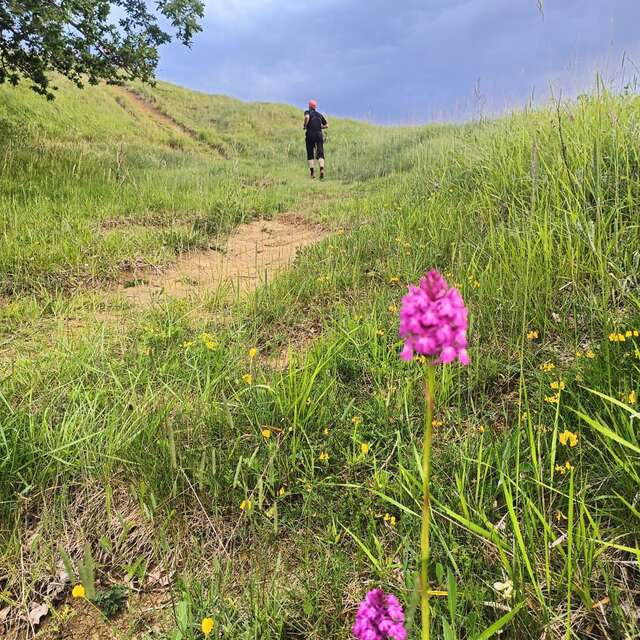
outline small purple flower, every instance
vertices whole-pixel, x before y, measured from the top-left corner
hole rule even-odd
[[[378,588],[368,592],[365,598],[359,606],[355,622],[352,628],[353,635],[359,640],[407,640],[407,632],[404,627],[404,613],[401,605],[396,596],[392,594],[386,594],[382,589]]]
[[[450,363],[457,359],[464,365],[468,365],[470,360],[467,350],[468,311],[457,289],[450,287],[438,271],[433,270],[420,280],[419,286],[409,285],[409,292],[403,299],[400,314],[400,336],[406,341],[400,356],[405,360],[411,360],[416,352],[429,358],[433,358],[436,363]]]

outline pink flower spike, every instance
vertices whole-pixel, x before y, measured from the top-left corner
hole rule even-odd
[[[432,358],[435,363],[447,364],[457,360],[463,365],[468,365],[470,361],[467,346],[468,311],[458,290],[450,287],[439,271],[433,270],[421,278],[419,286],[409,285],[408,294],[404,296],[400,313],[400,337],[404,339],[404,347],[401,353],[401,359],[408,360],[416,353]]]
[[[386,594],[383,590],[378,588],[368,592],[365,598],[359,606],[355,622],[352,628],[353,634],[357,640],[407,640],[407,633],[404,627],[404,613],[398,599],[392,594]]]

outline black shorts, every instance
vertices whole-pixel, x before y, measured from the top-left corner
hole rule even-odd
[[[307,160],[324,159],[323,137],[321,136],[306,136]]]

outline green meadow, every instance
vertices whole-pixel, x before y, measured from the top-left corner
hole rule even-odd
[[[288,106],[246,103],[168,85],[75,89],[63,82],[56,100],[49,103],[25,89],[0,87],[0,629],[7,637],[200,640],[202,617],[216,620],[212,637],[246,639],[346,639],[363,594],[377,586],[396,593],[405,606],[412,639],[420,636],[417,579],[421,506],[422,366],[399,359],[398,310],[408,285],[436,267],[459,289],[469,309],[470,366],[438,366],[432,478],[432,575],[434,639],[638,638],[640,537],[640,100],[597,91],[577,101],[474,123],[396,128],[330,118],[325,182],[307,178],[300,111]],[[318,242],[301,249],[289,267],[247,293],[213,289],[188,298],[163,295],[142,306],[122,295],[123,274],[131,263],[160,271],[189,255],[220,249],[241,225],[289,217],[318,229]],[[71,599],[71,587],[80,582],[88,589],[88,600]],[[43,604],[48,612],[35,622],[32,609]]]

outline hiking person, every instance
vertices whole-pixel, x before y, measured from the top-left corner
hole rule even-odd
[[[324,116],[317,109],[317,104],[316,100],[310,100],[308,104],[309,108],[304,113],[304,129],[306,133],[306,141],[307,157],[311,179],[315,178],[315,159],[318,159],[320,170],[320,179],[324,179],[324,172],[325,164],[323,143],[324,144],[323,130],[328,128],[328,123]]]

